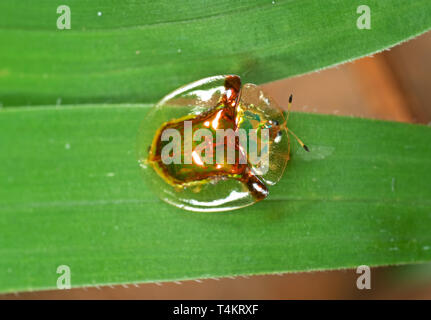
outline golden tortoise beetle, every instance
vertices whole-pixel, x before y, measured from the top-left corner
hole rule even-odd
[[[268,194],[268,185],[275,185],[282,176],[289,159],[290,148],[289,133],[293,135],[304,149],[309,150],[286,125],[289,112],[285,114],[272,99],[268,97],[254,84],[241,85],[240,77],[233,75],[206,78],[181,87],[165,97],[149,112],[141,127],[138,137],[138,160],[145,177],[162,200],[181,208],[193,211],[224,211],[244,207],[266,198]],[[254,158],[262,161],[251,161],[251,151],[254,147],[258,154]],[[289,109],[292,101],[292,95],[289,100]]]

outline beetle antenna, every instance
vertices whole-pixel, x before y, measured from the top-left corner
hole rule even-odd
[[[284,127],[287,127],[287,121],[289,117],[291,108],[292,107],[293,95],[291,94],[289,98],[287,109],[287,111],[284,111],[283,114],[285,116]]]
[[[305,151],[309,152],[310,151],[308,147],[303,143],[301,139],[299,139],[295,133],[291,130],[287,128],[286,128],[288,131],[288,133],[292,134],[297,141]]]
[[[289,98],[288,107],[287,105],[287,110],[286,123],[288,119],[290,114],[291,106],[292,108],[293,95],[291,94]]]
[[[285,115],[285,120],[283,125],[286,130],[293,135],[293,136],[301,146],[302,148],[308,152],[310,151],[309,149],[295,133],[287,127],[287,120],[288,120],[291,108],[292,107],[293,95],[291,94],[289,98],[287,109],[287,111],[282,113]]]

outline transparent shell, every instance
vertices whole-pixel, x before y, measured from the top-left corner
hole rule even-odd
[[[238,76],[215,76],[197,81],[182,87],[169,94],[150,110],[140,127],[137,143],[138,161],[148,186],[163,200],[177,207],[192,211],[207,212],[216,212],[232,210],[247,206],[265,198],[268,193],[266,187],[277,183],[282,176],[289,158],[289,139],[285,125],[285,118],[280,108],[256,86],[252,84],[237,86],[240,81]],[[246,148],[237,148],[236,157],[240,152],[247,159],[245,164],[238,164],[238,159],[234,164],[218,165],[215,160],[216,154],[215,147],[213,155],[214,163],[208,164],[194,158],[192,164],[185,164],[186,147],[181,146],[181,164],[165,164],[161,162],[160,152],[167,142],[161,142],[161,134],[165,129],[177,128],[186,142],[186,131],[184,121],[192,121],[193,134],[199,128],[210,128],[215,135],[216,129],[232,129],[235,133],[240,129],[250,133],[252,128],[258,131],[267,128],[269,144],[265,144],[268,149],[269,161],[250,162],[249,154],[253,148],[258,151],[264,144],[259,136],[248,134]],[[200,142],[193,142],[192,147],[193,153]],[[214,135],[214,146],[218,144]],[[260,149],[262,155],[266,149]],[[233,84],[230,88],[231,79]]]

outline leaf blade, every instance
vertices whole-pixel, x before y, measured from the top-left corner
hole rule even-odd
[[[148,106],[139,105],[75,106],[64,108],[13,108],[0,112],[0,126],[6,139],[0,139],[0,160],[2,164],[0,198],[0,252],[0,291],[5,292],[56,287],[56,268],[64,263],[72,268],[72,286],[171,280],[354,267],[361,264],[376,265],[422,262],[431,259],[430,211],[431,195],[428,186],[431,176],[430,149],[431,127],[344,117],[293,113],[288,125],[307,141],[311,149],[309,156],[296,147],[283,180],[271,189],[269,199],[233,213],[203,214],[186,212],[160,202],[142,180],[134,152],[136,134],[141,120],[145,118]]]
[[[356,21],[359,16],[356,12],[357,4],[341,0],[326,1],[323,7],[319,1],[269,1],[264,4],[258,1],[247,2],[213,1],[208,3],[175,1],[147,2],[123,1],[121,5],[113,1],[63,1],[70,5],[72,13],[72,30],[56,30],[56,3],[47,0],[41,4],[26,0],[17,5],[6,2],[0,4],[0,11],[5,13],[0,26],[0,42],[9,44],[0,50],[0,101],[5,106],[18,105],[123,102],[154,102],[166,93],[186,83],[215,74],[239,74],[247,82],[262,83],[319,69],[382,50],[423,32],[431,28],[431,6],[427,0],[405,2],[400,0],[369,1],[372,17],[372,30],[357,30]]]

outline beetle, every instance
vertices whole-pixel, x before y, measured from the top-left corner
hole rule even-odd
[[[240,77],[235,75],[209,77],[185,86],[168,95],[157,104],[147,120],[153,123],[153,135],[144,124],[140,145],[150,142],[148,148],[141,147],[139,162],[145,171],[150,169],[157,174],[157,178],[151,175],[150,180],[154,180],[163,200],[186,209],[198,211],[222,211],[244,206],[265,199],[269,194],[268,185],[274,185],[281,177],[289,160],[290,146],[289,133],[293,135],[302,147],[309,152],[307,146],[286,126],[292,99],[290,95],[287,114],[285,113],[255,85],[251,84],[242,85]],[[169,109],[174,114],[180,114],[160,124],[157,120],[164,114],[169,114]],[[149,135],[153,136],[152,140],[147,139]]]

